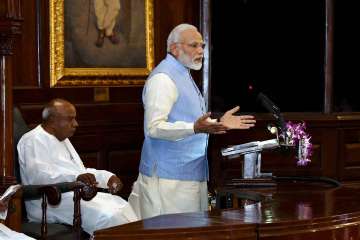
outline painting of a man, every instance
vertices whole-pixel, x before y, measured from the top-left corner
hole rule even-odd
[[[64,0],[64,68],[146,68],[146,39],[145,0]]]
[[[119,40],[116,35],[116,33],[114,29],[116,23],[116,19],[119,13],[120,9],[120,0],[94,0],[94,3],[96,19],[98,31],[99,31],[98,36],[96,43],[97,48],[98,47],[102,47],[104,43],[104,37],[108,37],[111,42],[111,43],[116,44],[120,41]]]

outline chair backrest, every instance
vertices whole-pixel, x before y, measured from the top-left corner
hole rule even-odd
[[[20,111],[17,107],[14,107],[13,112],[13,144],[14,150],[13,148],[14,171],[14,175],[19,183],[21,183],[20,170],[20,168],[18,158],[17,145],[20,139],[24,134],[30,130],[30,129],[26,123]]]

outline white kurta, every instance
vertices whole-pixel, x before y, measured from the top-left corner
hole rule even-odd
[[[108,179],[113,175],[111,172],[89,168],[85,168],[79,156],[68,139],[60,141],[54,136],[48,133],[40,125],[24,135],[20,140],[17,147],[19,156],[20,171],[23,185],[34,184],[50,184],[54,183],[75,181],[78,175],[85,173],[91,173],[95,175],[99,187],[107,188]],[[99,193],[90,201],[81,201],[82,226],[85,231],[91,234],[96,230],[118,225],[138,220],[130,205],[124,200],[121,197],[105,193]],[[52,206],[48,205],[47,214],[48,222],[57,222],[73,224],[73,192],[63,193],[61,203],[57,206]],[[26,209],[28,214],[28,218],[32,221],[41,221],[41,200],[26,201]]]

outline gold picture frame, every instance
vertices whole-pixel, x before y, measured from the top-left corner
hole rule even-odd
[[[114,0],[119,6],[119,12],[117,19],[122,18],[123,22],[128,23],[121,29],[129,29],[119,33],[119,42],[112,41],[112,35],[108,36],[99,48],[98,42],[100,35],[100,31],[97,22],[98,18],[95,7],[98,0],[50,0],[50,87],[93,86],[117,86],[140,85],[144,84],[146,78],[154,66],[154,46],[153,5],[153,0]],[[135,11],[145,11],[139,13]],[[80,15],[88,13],[86,16]],[[77,11],[73,9],[78,7]]]

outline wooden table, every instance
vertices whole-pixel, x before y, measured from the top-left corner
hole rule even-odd
[[[360,186],[356,185],[333,187],[322,184],[294,183],[279,183],[276,188],[264,192],[264,199],[260,202],[235,209],[216,210],[204,212],[164,215],[95,232],[95,240],[112,239],[165,239],[169,240],[182,239],[252,239],[280,240],[287,239],[301,240],[344,239],[360,239]],[[255,191],[253,190],[241,190],[245,191]],[[262,191],[257,191],[262,194]]]

